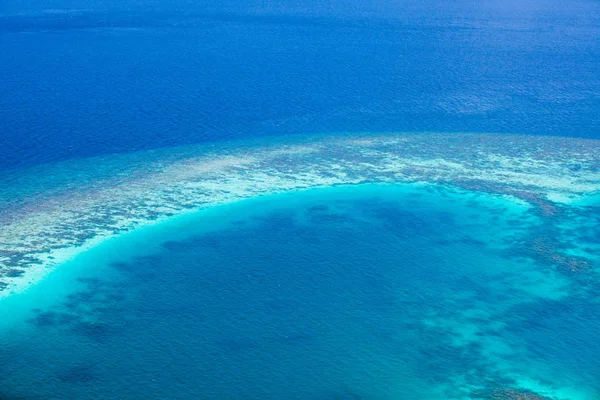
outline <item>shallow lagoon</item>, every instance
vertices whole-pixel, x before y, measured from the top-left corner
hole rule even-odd
[[[224,398],[381,399],[512,398],[531,389],[550,398],[594,399],[600,390],[594,377],[600,375],[597,301],[573,278],[532,258],[528,251],[517,251],[544,223],[536,209],[517,199],[437,185],[415,184],[345,186],[258,198],[198,211],[109,240],[68,262],[26,292],[6,298],[0,304],[4,322],[2,340],[2,387],[7,395],[28,398],[140,398]]]

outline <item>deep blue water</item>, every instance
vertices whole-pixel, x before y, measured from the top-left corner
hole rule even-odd
[[[138,2],[56,0],[48,2],[9,0],[0,4],[0,169],[97,154],[288,133],[360,131],[468,131],[597,137],[599,133],[600,85],[600,3],[593,1],[562,2],[555,0],[524,2],[427,1],[419,2],[372,0],[324,3],[315,0],[219,2]]]
[[[539,222],[525,207],[487,196],[439,189],[367,186],[362,188],[336,188],[256,199],[187,216],[113,240],[65,265],[29,292],[11,299],[26,320],[11,325],[12,334],[0,337],[2,358],[0,382],[7,395],[18,398],[187,399],[427,399],[460,398],[461,390],[474,386],[500,388],[515,384],[518,378],[531,379],[541,384],[572,387],[592,398],[588,393],[599,393],[600,351],[597,340],[598,307],[578,297],[559,301],[561,294],[574,288],[543,266],[504,252],[513,242],[524,239]],[[2,318],[12,319],[5,303]],[[586,347],[572,341],[586,341]]]

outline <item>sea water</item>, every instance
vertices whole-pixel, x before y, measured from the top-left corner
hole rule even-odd
[[[419,187],[329,189],[249,200],[184,216],[110,240],[59,266],[42,283],[0,301],[0,399],[230,399],[376,399],[519,398],[527,388],[558,399],[599,399],[600,366],[597,266],[600,261],[598,195],[577,201],[562,220],[547,224],[530,208],[511,199],[424,185]],[[291,134],[355,132],[482,132],[511,133],[598,138],[600,99],[600,3],[590,0],[478,2],[355,0],[346,1],[288,0],[280,2],[245,1],[7,0],[0,5],[0,213],[11,220],[11,207],[43,201],[88,188],[100,188],[107,176],[119,180],[131,171],[112,168],[112,154],[204,143],[209,148],[215,142]],[[537,235],[554,240],[565,254],[588,257],[592,272],[561,271],[547,256],[535,259],[525,246]],[[98,155],[74,169],[72,162]],[[64,162],[64,171],[46,163]],[[145,151],[132,156],[151,159]]]
[[[444,0],[416,1],[368,0],[329,1],[311,0],[262,1],[106,0],[4,0],[0,5],[0,116],[1,125],[0,169],[118,152],[286,134],[407,131],[520,133],[595,138],[599,135],[600,79],[597,66],[600,52],[600,4],[590,0],[564,0],[484,2],[461,0],[450,3]]]
[[[257,198],[194,213],[114,238],[62,265],[46,279],[26,292],[6,299],[0,305],[2,319],[0,383],[6,398],[231,399],[442,399],[479,395],[484,399],[511,387],[530,388],[565,398],[592,399],[599,395],[600,347],[594,338],[598,336],[598,309],[592,300],[565,298],[576,288],[563,276],[508,249],[539,227],[540,221],[528,205],[514,199],[424,184],[420,185],[338,187]]]

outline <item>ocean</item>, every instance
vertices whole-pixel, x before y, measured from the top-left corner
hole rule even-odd
[[[9,0],[0,5],[0,399],[475,399],[600,400],[600,139],[600,3],[593,1],[474,2],[338,1],[147,2]]]
[[[589,137],[597,137],[600,82],[598,70],[600,5],[595,1],[471,2],[365,0],[323,3],[313,0],[292,0],[278,3],[258,1],[232,2],[183,2],[145,3],[106,1],[66,1],[42,2],[9,0],[0,5],[1,54],[0,71],[0,118],[3,138],[0,165],[3,169],[104,154],[241,138],[313,133],[410,131],[459,132],[489,132]]]

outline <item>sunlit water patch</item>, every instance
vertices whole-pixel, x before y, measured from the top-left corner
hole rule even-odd
[[[594,399],[600,392],[595,376],[600,376],[597,300],[586,296],[578,285],[555,270],[536,261],[527,250],[518,254],[516,243],[526,243],[544,222],[531,206],[513,199],[441,186],[421,185],[339,187],[249,200],[191,214],[108,241],[72,260],[26,293],[5,299],[1,311],[5,322],[0,339],[3,359],[0,384],[8,396],[33,398],[182,399],[246,398],[277,399],[406,399],[515,398],[536,392],[549,398]]]

